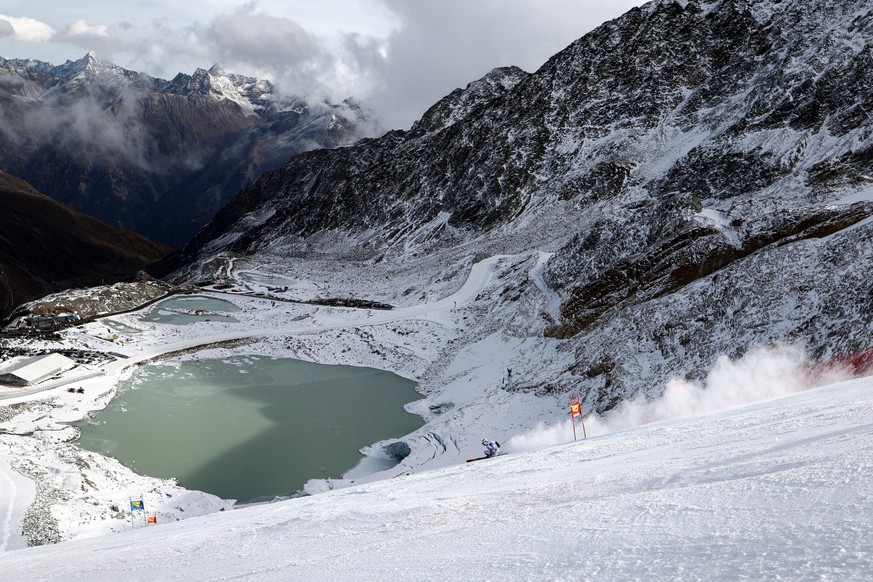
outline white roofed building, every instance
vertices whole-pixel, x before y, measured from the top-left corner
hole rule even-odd
[[[60,354],[54,353],[48,355],[31,358],[0,371],[0,384],[16,386],[29,386],[77,366],[75,361]]]

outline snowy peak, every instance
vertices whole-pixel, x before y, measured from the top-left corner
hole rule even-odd
[[[212,93],[216,97],[228,99],[237,103],[244,107],[250,107],[252,111],[271,106],[274,94],[274,86],[268,81],[240,75],[226,73],[215,64],[208,72]]]
[[[227,73],[216,63],[208,70],[199,68],[190,76],[180,73],[164,88],[163,92],[174,94],[185,95],[197,94],[212,97],[218,100],[225,99],[236,103],[250,115],[260,110],[272,108],[272,104],[274,100],[274,86],[268,81],[240,75]]]
[[[45,72],[53,68],[54,65],[33,59],[7,59],[0,56],[0,70],[7,74],[15,72],[20,74],[29,71]]]
[[[27,98],[62,106],[69,104],[71,100],[86,96],[97,100],[103,107],[107,107],[119,101],[125,94],[141,94],[152,89],[157,80],[148,76],[122,68],[104,60],[94,53],[90,52],[79,60],[70,61],[58,66],[41,61],[20,59],[8,60],[0,58],[0,71],[25,82],[13,81],[12,85],[26,85],[22,92]]]
[[[56,97],[85,92],[96,95],[101,94],[108,99],[107,105],[124,93],[137,93],[141,95],[151,91],[185,96],[194,95],[209,96],[219,101],[227,100],[237,104],[246,114],[251,115],[266,109],[275,110],[274,86],[269,81],[225,72],[217,63],[208,70],[198,68],[192,76],[180,73],[170,82],[125,69],[103,59],[94,52],[89,52],[80,59],[57,66],[39,61],[18,59],[10,60],[0,58],[0,70],[36,81],[43,98],[49,100]]]
[[[85,56],[75,61],[67,60],[65,64],[58,67],[57,70],[58,77],[74,77],[81,74],[86,74],[95,75],[115,68],[113,64],[102,61],[94,52],[89,51]]]
[[[98,57],[93,51],[89,51],[83,58],[72,63],[76,68],[88,70],[93,72],[114,67],[112,63],[107,62]],[[70,60],[66,62],[70,65]]]
[[[57,67],[52,70],[52,75],[58,78],[58,85],[53,89],[57,91],[70,92],[79,88],[84,84],[111,86],[119,87],[125,85],[140,86],[143,77],[138,73],[124,69],[100,58],[93,52],[88,52],[85,56],[76,61],[68,61],[63,65]]]

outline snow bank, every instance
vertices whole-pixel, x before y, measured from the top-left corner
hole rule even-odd
[[[590,416],[585,419],[585,430],[588,436],[598,436],[650,423],[687,417],[722,410],[777,398],[816,386],[832,383],[851,378],[850,371],[837,367],[813,372],[807,360],[802,344],[794,343],[750,350],[742,357],[735,360],[723,355],[701,384],[678,378],[671,379],[661,397],[651,401],[643,395],[623,403],[604,417]],[[506,450],[517,451],[531,450],[572,441],[573,430],[570,420],[548,426],[541,426],[528,433],[513,437]],[[577,430],[580,439],[583,429],[580,423]]]

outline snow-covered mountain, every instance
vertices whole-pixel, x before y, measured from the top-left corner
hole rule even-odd
[[[366,116],[354,103],[309,103],[301,98],[281,96],[270,82],[225,72],[216,65],[209,70],[198,69],[192,76],[181,74],[168,81],[123,69],[89,53],[81,59],[56,66],[39,61],[0,59],[0,169],[26,180],[65,203],[113,224],[129,227],[162,242],[180,246],[196,233],[233,194],[265,171],[277,167],[301,151],[350,143],[360,137]]]
[[[236,102],[242,109],[252,113],[276,108],[274,93],[276,88],[269,81],[256,79],[249,77],[226,72],[217,65],[213,65],[209,70],[197,69],[191,77],[180,73],[164,87],[162,87],[161,92],[182,95],[194,94],[205,95],[210,95],[219,100],[227,99]],[[293,107],[292,103],[285,107]]]
[[[396,131],[342,149],[307,152],[241,192],[165,269],[180,268],[179,278],[209,276],[210,260],[223,253],[284,269],[314,258],[373,266],[372,285],[348,291],[379,301],[402,303],[458,277],[458,262],[489,254],[532,253],[504,273],[503,290],[489,299],[487,322],[445,351],[449,362],[494,333],[539,347],[511,355],[518,390],[559,393],[579,388],[601,413],[638,392],[659,392],[673,374],[698,379],[720,354],[739,355],[755,345],[803,341],[813,361],[866,350],[873,336],[873,302],[869,275],[873,254],[873,93],[870,83],[873,11],[867,1],[655,0],[585,35],[532,74],[501,68],[438,102],[409,132]],[[403,295],[380,277],[414,270],[432,274]],[[451,381],[445,373],[432,379],[435,387]]]
[[[241,306],[241,324],[205,322],[180,330],[142,322],[141,312],[117,316],[131,334],[120,347],[91,336],[98,321],[37,346],[87,346],[110,362],[87,386],[87,399],[63,394],[7,409],[0,472],[13,490],[40,503],[6,502],[14,510],[4,539],[15,539],[26,508],[36,507],[48,542],[77,538],[73,543],[11,552],[0,560],[0,573],[24,571],[48,579],[172,578],[468,579],[803,578],[866,579],[872,561],[865,545],[870,516],[870,382],[866,378],[737,409],[729,408],[821,383],[820,371],[870,374],[870,352],[854,366],[808,367],[799,352],[815,363],[866,350],[873,335],[873,303],[869,273],[873,255],[873,206],[870,65],[873,9],[860,0],[722,0],[709,2],[656,0],[584,36],[533,73],[502,67],[435,104],[411,129],[337,149],[305,152],[247,187],[182,251],[161,267],[192,283],[218,278],[241,282],[224,297]],[[373,459],[399,448],[409,453],[389,468],[309,481],[305,497],[92,540],[80,538],[121,524],[120,500],[139,487],[167,521],[193,514],[171,489],[96,456],[82,457],[57,425],[110,399],[115,374],[170,351],[185,359],[257,353],[388,369],[417,380],[422,399],[406,406],[426,423],[412,434],[364,448]],[[568,392],[580,391],[591,439],[571,445],[567,419]],[[484,435],[502,441],[510,456],[466,465]],[[264,285],[244,284],[244,273],[290,281],[275,302]],[[779,343],[786,362],[763,371],[759,347]],[[362,299],[396,306],[390,310],[344,308]],[[18,474],[23,450],[29,477]]]

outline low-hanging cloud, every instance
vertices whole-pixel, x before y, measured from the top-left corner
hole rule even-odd
[[[9,109],[0,109],[0,137],[17,152],[34,152],[49,144],[86,163],[111,161],[123,165],[131,166],[159,175],[171,174],[181,168],[197,167],[201,162],[193,152],[162,152],[154,137],[141,122],[141,95],[134,89],[118,87],[115,94],[109,97],[98,90],[96,95],[86,91],[77,95],[75,99],[67,99],[62,95],[56,97],[61,101],[50,101],[51,114],[47,116],[45,107],[25,105]],[[40,86],[15,75],[1,75],[0,88],[11,94],[34,97],[41,94]]]
[[[355,53],[356,65],[363,68],[369,66],[375,87],[368,100],[382,112],[386,124],[391,127],[407,127],[435,102],[452,91],[482,77],[495,67],[514,65],[533,72],[550,57],[592,29],[605,19],[618,16],[629,8],[641,4],[639,0],[623,0],[583,2],[576,0],[535,0],[520,2],[445,0],[438,2],[409,2],[402,0],[380,0],[398,16],[403,25],[388,38],[386,47],[373,47],[377,52],[364,57],[361,52]]]
[[[288,18],[253,12],[251,6],[232,15],[222,15],[214,19],[205,27],[192,29],[191,33],[202,42],[206,42],[219,65],[227,71],[243,70],[271,80],[276,85],[279,95],[299,97],[313,103],[329,100],[338,101],[347,96],[331,88],[334,78],[333,72],[337,66],[337,56],[324,48],[316,37],[295,21]]]
[[[223,62],[233,61],[259,67],[277,69],[275,68],[309,66],[322,60],[324,56],[316,38],[295,21],[287,18],[255,13],[239,13],[231,15],[222,15],[214,19],[203,31],[204,38],[212,45]]]
[[[102,54],[112,60],[112,54],[131,52],[134,46],[138,47],[134,68],[162,78],[171,78],[180,72],[191,74],[196,68],[208,68],[216,64],[229,73],[237,73],[268,79],[276,85],[279,94],[310,99],[313,94],[320,100],[337,95],[329,86],[338,57],[324,48],[318,38],[292,19],[256,12],[256,4],[247,4],[233,13],[221,14],[206,23],[193,23],[180,30],[172,27],[165,19],[156,19],[141,23],[122,22],[104,39],[92,39],[82,47],[100,45]],[[135,43],[131,39],[145,30],[148,38]]]
[[[643,3],[639,0],[520,0],[508,3],[495,0],[444,0],[440,2],[411,2],[404,0],[368,0],[371,12],[385,15],[392,25],[377,32],[352,27],[328,37],[324,29],[317,34],[296,20],[291,10],[254,2],[182,25],[164,15],[155,17],[148,11],[122,11],[116,19],[103,12],[103,22],[92,15],[54,29],[36,19],[0,17],[0,37],[12,34],[17,38],[46,43],[57,42],[77,46],[131,69],[167,79],[218,63],[224,70],[272,80],[281,95],[295,95],[312,104],[322,101],[339,102],[348,96],[377,114],[385,128],[408,128],[423,112],[448,93],[482,77],[495,67],[514,65],[533,72],[551,56],[605,20]]]
[[[15,34],[15,30],[11,23],[7,20],[0,19],[0,37],[13,37]]]
[[[803,345],[794,343],[751,350],[740,359],[733,360],[725,356],[720,357],[701,385],[678,378],[670,379],[662,397],[649,401],[644,395],[625,402],[605,416],[589,416],[585,418],[585,427],[588,436],[598,436],[654,422],[679,418],[727,409],[783,396],[803,390],[848,379],[853,375],[850,367],[838,364],[815,368],[807,361]],[[532,450],[573,441],[573,431],[569,419],[550,426],[541,426],[527,434],[515,436],[506,443],[508,451]]]

